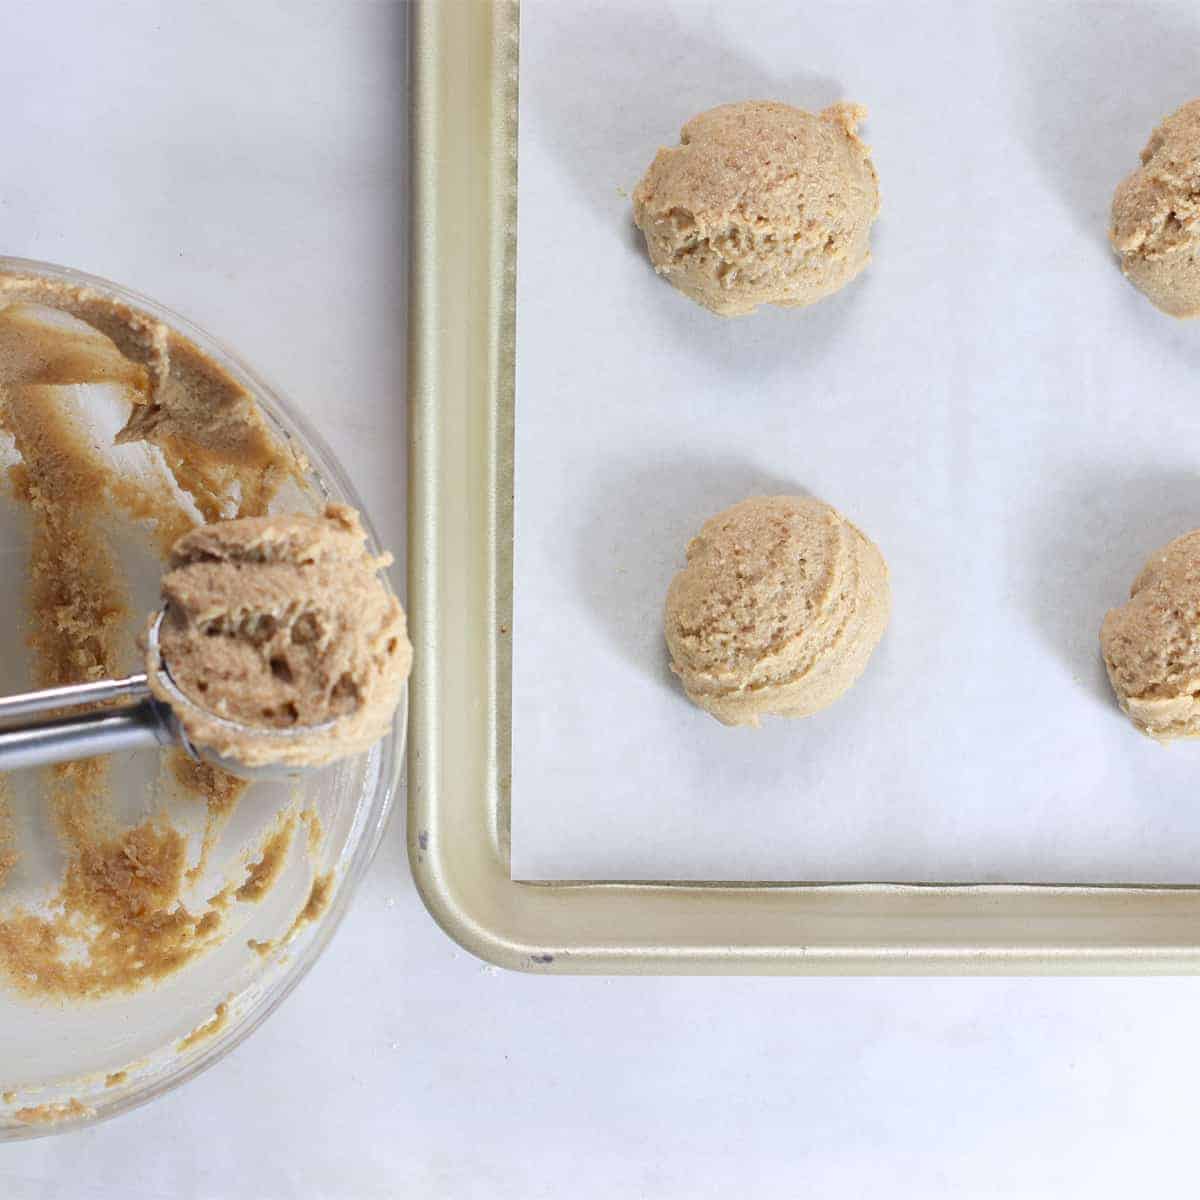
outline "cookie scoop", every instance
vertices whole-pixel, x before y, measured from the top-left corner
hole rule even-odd
[[[145,674],[0,699],[0,771],[129,749],[177,744],[195,756],[245,778],[276,777],[326,765],[364,751],[390,730],[413,660],[404,613],[379,573],[392,559],[370,555],[357,512],[331,504],[321,516],[282,515],[217,522],[191,531],[173,545],[162,584],[163,607],[148,620]],[[80,714],[44,719],[44,714],[94,705],[109,705]]]

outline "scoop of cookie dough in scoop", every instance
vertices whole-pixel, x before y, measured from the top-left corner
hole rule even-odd
[[[1101,631],[1101,647],[1108,674],[1121,707],[1140,731],[1160,740],[1200,736],[1200,530],[1182,536],[1154,554],[1134,581],[1128,602],[1106,614]]]
[[[807,497],[778,496],[750,498],[711,518],[687,547],[687,565],[671,582],[666,603],[666,638],[674,670],[690,699],[727,725],[758,725],[762,714],[804,718],[830,705],[857,680],[884,631],[891,611],[887,566],[877,547],[831,506]]]
[[[697,303],[723,316],[747,315],[763,303],[799,308],[832,294],[858,275],[870,261],[869,230],[880,208],[877,176],[866,147],[855,133],[867,110],[854,104],[839,103],[817,114],[772,101],[748,101],[719,107],[696,116],[683,127],[680,146],[661,149],[633,194],[634,216],[656,271]]]
[[[173,683],[192,704],[178,705],[160,677],[158,660],[152,650],[147,670],[155,693],[172,707],[193,744],[248,766],[318,766],[365,750],[389,730],[413,659],[404,614],[378,574],[392,559],[371,557],[356,511],[331,504],[320,517],[285,515],[218,522],[194,529],[174,544],[162,584],[164,611],[158,635],[158,651]]]
[[[1123,274],[1161,310],[1180,319],[1200,316],[1200,99],[1188,103],[1160,122],[1141,154],[1142,165],[1117,187],[1113,202],[1110,241],[1121,259]]]

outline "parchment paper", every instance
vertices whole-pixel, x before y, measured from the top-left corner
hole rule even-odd
[[[1161,316],[1124,281],[1105,241],[1110,196],[1161,116],[1200,92],[1200,15],[1192,5],[1049,3],[667,3],[524,0],[521,33],[513,875],[519,878],[694,878],[1200,882],[1200,744],[1161,748],[1133,731],[1113,704],[1098,654],[1097,627],[1152,550],[1200,523],[1200,328]],[[652,274],[626,196],[654,154],[694,112],[742,98],[774,98],[816,109],[842,97],[863,103],[884,201],[869,271],[839,295],[805,311],[768,310],[733,322],[708,315]],[[815,719],[728,730],[690,705],[667,670],[660,621],[665,588],[704,518],[746,495],[806,490],[835,504],[879,543],[892,569],[894,619],[866,674],[846,698]]]

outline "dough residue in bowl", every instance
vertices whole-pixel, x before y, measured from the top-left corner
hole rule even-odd
[[[215,908],[192,913],[179,902],[186,865],[186,837],[166,823],[153,820],[107,839],[82,824],[67,832],[68,858],[66,877],[54,901],[51,917],[19,909],[0,918],[0,964],[13,986],[26,994],[66,999],[96,998],[169,976],[210,945],[222,921]],[[96,779],[68,771],[58,777],[60,802],[69,789],[94,801],[101,798]]]
[[[178,1043],[177,1049],[181,1052],[187,1051],[202,1042],[214,1036],[223,1030],[228,1022],[229,1008],[229,1001],[222,1001],[216,1006],[213,1016],[198,1026]]]
[[[52,1125],[66,1121],[80,1119],[94,1115],[94,1110],[80,1102],[78,1098],[72,1097],[68,1101],[22,1107],[13,1114],[18,1121],[32,1125]]]
[[[16,862],[16,852],[14,848],[14,829],[7,780],[0,775],[0,889],[3,889],[6,878]]]
[[[237,900],[258,900],[267,894],[284,867],[296,826],[295,814],[288,814],[266,841],[262,847],[258,858],[250,864],[246,877],[235,893]]]
[[[134,616],[111,530],[113,523],[160,554],[200,521],[263,515],[285,481],[300,479],[305,462],[268,427],[247,389],[176,330],[93,288],[31,275],[0,274],[0,430],[16,459],[0,477],[4,495],[27,512],[31,533],[27,634],[34,686],[46,687],[119,676],[132,669]],[[207,806],[200,860],[189,865],[187,839],[160,810],[131,828],[116,828],[108,758],[67,763],[42,773],[44,796],[64,853],[65,869],[56,894],[37,909],[11,903],[0,910],[0,975],[12,988],[31,996],[78,1000],[127,991],[172,973],[215,944],[224,918],[222,896],[188,908],[181,899],[187,882],[196,878],[247,785],[215,769],[173,753],[163,780]],[[117,440],[150,445],[171,478],[125,474],[102,450],[80,407],[79,383],[119,388],[129,414]],[[0,881],[13,862],[0,791]]]

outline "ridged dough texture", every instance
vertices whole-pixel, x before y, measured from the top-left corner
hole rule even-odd
[[[1110,242],[1121,259],[1123,274],[1161,310],[1180,319],[1200,315],[1200,104],[1200,100],[1193,100],[1165,118],[1153,133],[1141,155],[1142,166],[1119,184],[1113,200]]]
[[[353,508],[330,504],[321,517],[283,515],[219,522],[195,529],[174,544],[161,588],[165,606],[158,645],[173,682],[196,707],[176,706],[176,713],[192,742],[248,766],[272,764],[315,767],[364,750],[389,730],[412,660],[404,613],[377,573],[391,561],[368,554],[365,533]],[[151,651],[148,672],[158,697],[170,703],[173,697],[158,682],[157,661]]]
[[[673,578],[666,600],[665,631],[673,667],[690,699],[728,725],[758,725],[761,715],[806,717],[834,703],[862,673],[889,620],[890,596],[887,566],[878,548],[835,509],[815,499],[791,496],[749,498],[709,519],[687,547],[687,566]]]
[[[1200,529],[1176,539],[1152,556],[1133,583],[1128,603],[1107,613],[1101,629],[1101,647],[1108,674],[1120,705],[1138,729],[1159,740],[1200,736]]]
[[[855,132],[867,110],[844,102],[816,114],[772,101],[748,101],[718,107],[694,117],[682,129],[679,147],[661,149],[633,194],[634,220],[643,233],[654,268],[685,295],[724,317],[749,314],[762,304],[797,307],[809,305],[833,293],[857,276],[870,261],[869,230],[879,210],[878,181],[868,150]]]

